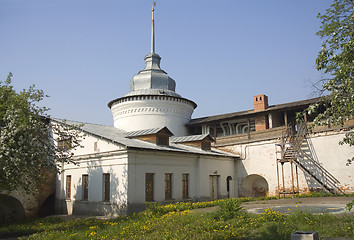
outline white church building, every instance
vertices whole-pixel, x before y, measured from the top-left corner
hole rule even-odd
[[[340,128],[319,128],[310,135],[295,124],[295,113],[302,110],[319,99],[311,99],[290,103],[268,106],[268,96],[258,95],[254,97],[254,109],[245,111],[202,118],[192,119],[192,114],[197,104],[175,92],[176,83],[167,73],[160,68],[160,56],[155,53],[154,14],[153,8],[151,47],[151,51],[145,58],[145,68],[135,75],[130,82],[130,90],[127,94],[108,103],[114,119],[114,126],[107,126],[84,123],[81,128],[86,137],[81,141],[82,148],[73,149],[74,159],[78,164],[64,164],[56,180],[56,213],[95,215],[119,215],[142,209],[146,201],[154,201],[166,203],[181,201],[203,201],[231,197],[291,194],[322,188],[327,191],[346,192],[354,192],[353,168],[345,166],[346,160],[354,155],[352,147],[337,144],[347,131],[353,131],[353,120]],[[76,122],[53,119],[52,123],[81,124]],[[305,122],[311,121],[311,116],[305,116]],[[296,145],[295,138],[300,144]]]
[[[112,112],[114,120],[114,126],[106,126],[91,124],[84,124],[81,128],[86,138],[80,143],[83,147],[74,150],[74,159],[78,164],[67,164],[62,167],[63,172],[58,176],[56,190],[56,207],[58,211],[70,214],[102,214],[107,215],[122,214],[142,208],[146,201],[170,202],[175,201],[190,201],[216,199],[222,197],[234,197],[235,162],[238,161],[238,155],[212,148],[211,144],[214,140],[209,134],[187,135],[187,124],[191,119],[192,114],[197,105],[192,101],[182,97],[175,92],[175,81],[160,68],[160,56],[155,53],[154,38],[154,19],[152,19],[152,30],[151,53],[145,57],[145,68],[133,77],[130,83],[130,92],[124,96],[111,101],[108,105]],[[65,124],[79,124],[67,120]]]

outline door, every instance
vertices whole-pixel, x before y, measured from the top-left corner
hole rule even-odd
[[[219,195],[218,193],[219,191],[218,187],[219,183],[219,176],[217,175],[211,175],[209,176],[210,184],[210,199],[212,200],[216,200],[218,199],[218,195]]]
[[[145,201],[154,201],[154,173],[146,173],[145,180]]]

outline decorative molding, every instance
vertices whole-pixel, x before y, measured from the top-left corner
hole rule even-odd
[[[112,111],[115,119],[116,118],[117,118],[124,115],[129,115],[137,113],[149,113],[153,112],[157,114],[160,113],[170,113],[179,115],[187,117],[190,117],[192,113],[192,111],[188,111],[177,109],[166,108],[158,107],[141,107],[139,108],[131,108],[126,110],[116,111]]]
[[[160,96],[154,95],[148,96],[143,95],[141,96],[134,96],[126,97],[118,99],[113,103],[110,105],[111,109],[122,103],[132,102],[137,101],[165,101],[178,102],[193,106],[195,109],[195,103],[187,99],[182,98],[178,97],[170,96]]]

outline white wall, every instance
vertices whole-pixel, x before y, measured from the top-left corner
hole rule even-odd
[[[226,185],[226,179],[228,175],[234,177],[234,161],[232,158],[200,156],[194,154],[162,152],[156,151],[129,151],[129,190],[128,195],[129,203],[134,204],[143,204],[145,200],[145,173],[154,173],[154,201],[165,201],[165,173],[173,173],[172,185],[172,198],[177,201],[182,201],[182,173],[189,173],[189,198],[198,200],[201,199],[205,200],[210,198],[209,175],[215,175],[215,170],[220,177],[220,192],[223,197],[227,196]]]
[[[125,150],[98,154],[96,156],[86,155],[76,156],[76,158],[80,158],[76,165],[72,164],[65,164],[63,173],[58,175],[57,182],[57,187],[56,198],[64,202],[61,208],[69,214],[75,213],[80,214],[116,215],[124,212],[127,205],[128,181],[128,160],[126,152]],[[110,173],[110,203],[103,202],[103,173]],[[88,182],[88,201],[83,201],[82,174],[87,174],[89,179]],[[71,174],[71,200],[65,200],[66,176]]]
[[[269,194],[274,195],[276,191],[277,185],[276,159],[275,152],[275,140],[268,141],[264,141],[247,144],[239,145],[234,145],[221,148],[241,155],[241,160],[237,162],[237,173],[239,188],[242,193],[242,182],[248,175],[256,174],[265,178],[269,185]]]
[[[218,183],[220,197],[224,198],[227,197],[227,185],[226,178],[231,175],[232,179],[236,178],[234,169],[235,167],[234,160],[230,158],[225,158],[211,157],[199,157],[199,194],[200,194],[199,198],[205,200],[210,196],[210,188],[209,175],[216,175],[220,176],[219,181],[219,185]]]
[[[345,132],[343,131],[333,131],[331,132],[326,132],[314,134],[311,139],[318,159],[322,166],[328,171],[336,178],[340,181],[342,189],[350,192],[354,192],[354,168],[353,164],[346,167],[347,159],[354,157],[354,147],[350,147],[348,144],[342,145],[337,144],[344,138]]]
[[[154,201],[165,201],[165,193],[164,189],[165,185],[165,173],[173,173],[172,182],[172,197],[176,200],[182,200],[182,174],[186,173],[190,174],[189,196],[194,199],[195,186],[190,183],[194,182],[195,176],[195,168],[194,164],[196,156],[184,154],[179,155],[158,151],[131,151],[129,154],[129,203],[136,204],[141,204],[145,202],[145,173],[154,173]]]
[[[74,150],[73,151],[74,155],[94,154],[97,153],[112,151],[118,150],[120,149],[124,149],[124,146],[109,141],[101,138],[86,134],[86,135],[79,144],[83,147],[78,147]],[[97,150],[94,149],[94,148],[96,142]]]
[[[263,141],[240,145],[232,145],[221,148],[241,155],[242,161],[238,163],[236,167],[240,185],[240,190],[242,193],[242,182],[248,175],[256,174],[265,178],[269,186],[269,195],[277,195],[278,189],[276,154],[276,143],[280,143],[278,139],[273,140]],[[317,155],[319,163],[336,178],[341,182],[340,188],[349,192],[354,192],[353,166],[346,166],[346,161],[354,155],[354,149],[348,145],[339,145],[338,143],[344,136],[346,132],[340,131],[329,131],[324,133],[313,134],[310,139],[314,148],[313,154]],[[316,186],[314,179],[307,179],[301,169],[298,167],[299,185],[299,190],[303,192],[308,191],[310,187]],[[284,179],[286,190],[291,190],[292,183],[290,163],[284,163]],[[280,188],[282,186],[281,170],[279,171]],[[296,175],[294,175],[295,185],[296,188]],[[279,170],[281,169],[281,165],[279,164]],[[294,174],[295,172],[295,164],[294,167]]]
[[[176,136],[182,136],[187,134],[187,130],[185,124],[189,122],[192,114],[194,110],[194,106],[190,103],[185,101],[171,101],[178,99],[161,96],[162,100],[153,99],[155,100],[130,100],[126,102],[115,103],[111,106],[114,122],[114,126],[125,131],[132,131],[155,128],[159,128],[165,126]]]

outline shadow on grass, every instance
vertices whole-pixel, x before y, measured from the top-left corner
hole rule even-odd
[[[13,238],[24,237],[32,235],[38,233],[49,231],[64,231],[68,230],[73,231],[79,231],[77,232],[88,230],[90,227],[95,226],[102,230],[111,226],[104,223],[121,223],[135,219],[139,218],[139,215],[133,214],[129,216],[125,216],[109,219],[98,219],[94,217],[80,217],[73,219],[68,220],[62,217],[56,216],[49,217],[43,218],[35,218],[22,220],[15,223],[3,224],[0,225],[0,239],[9,238]]]

